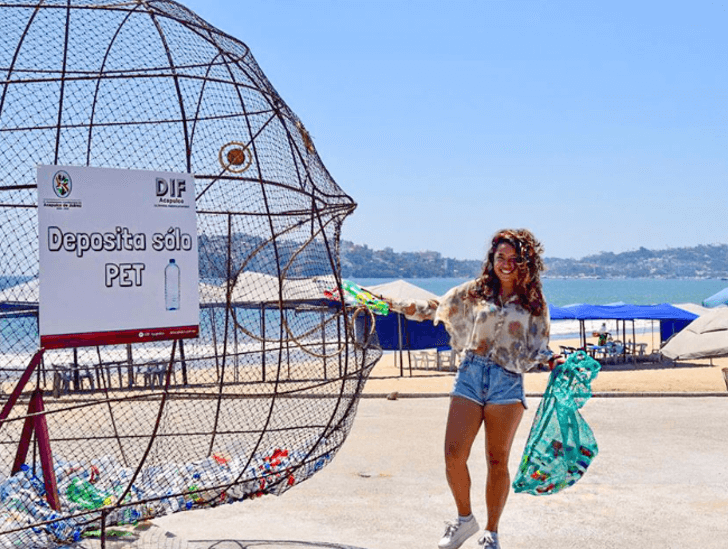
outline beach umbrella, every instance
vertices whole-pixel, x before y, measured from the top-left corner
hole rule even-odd
[[[710,311],[711,309],[707,307],[693,303],[679,303],[673,305],[676,307],[685,310],[696,315],[700,316]]]
[[[390,299],[419,300],[435,300],[440,299],[434,293],[401,279],[387,283],[367,287],[371,293]]]
[[[703,314],[674,336],[662,347],[661,354],[673,360],[680,360],[723,357],[728,355],[728,307],[720,307]]]
[[[336,279],[331,275],[322,275],[297,279],[279,279],[269,274],[256,272],[241,272],[232,280],[231,303],[236,306],[256,307],[263,304],[276,305],[282,303],[284,307],[291,306],[297,302],[320,302],[324,297],[325,290],[337,287]],[[213,284],[201,282],[199,286],[200,303],[204,305],[219,304],[225,304],[227,299],[227,286],[224,282],[220,284]]]
[[[702,305],[705,307],[714,307],[725,304],[728,304],[728,287],[715,294],[703,300]]]

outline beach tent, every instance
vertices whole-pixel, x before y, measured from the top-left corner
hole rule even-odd
[[[578,304],[560,308],[565,309],[574,316],[569,318],[598,320],[605,319],[628,320],[641,319],[677,320],[679,319],[692,321],[697,315],[671,305],[666,303],[658,305],[632,305],[628,304],[618,305],[600,305]]]
[[[673,360],[688,359],[711,358],[728,356],[728,307],[722,307],[711,310],[702,315],[692,322],[683,330],[667,342],[661,350],[663,355]]]
[[[561,307],[548,306],[552,320],[569,319],[576,319],[580,321],[581,328],[580,332],[581,346],[586,346],[586,335],[584,329],[584,320],[623,320],[623,335],[625,331],[624,324],[627,320],[633,321],[639,319],[660,320],[660,327],[661,341],[664,341],[683,328],[699,316],[690,312],[666,303],[658,305],[631,305],[627,304],[615,305],[600,305],[578,304]]]
[[[702,305],[709,308],[715,307],[721,305],[728,304],[728,287],[715,294],[703,300]]]
[[[390,312],[389,316],[376,316],[376,331],[382,349],[399,351],[399,358],[400,370],[403,370],[403,351],[449,347],[449,335],[442,324],[434,326],[432,321],[428,320],[420,322],[409,320],[403,315]],[[397,280],[389,283],[366,287],[373,294],[387,299],[418,300],[439,300],[438,296],[424,289],[403,280]]]
[[[570,306],[558,307],[548,303],[549,312],[551,320],[576,320],[577,318],[575,311],[571,308],[575,306]]]

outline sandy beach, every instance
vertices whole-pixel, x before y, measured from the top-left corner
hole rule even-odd
[[[592,387],[595,393],[714,393],[727,391],[722,369],[728,367],[728,357],[690,361],[639,361],[604,365]],[[404,395],[417,394],[447,393],[451,390],[454,372],[445,372],[432,369],[410,369],[406,351],[404,354],[404,376],[400,376],[399,358],[392,352],[386,352],[374,369],[364,391],[366,395],[388,394],[395,391]],[[527,394],[539,394],[545,390],[548,380],[549,372],[530,372],[525,375],[525,386]],[[555,352],[560,352],[560,346],[579,347],[579,339],[557,339],[551,341],[551,349]],[[647,343],[646,354],[651,354],[653,344],[658,345],[651,333],[637,335],[637,343]],[[595,338],[591,337],[586,340],[595,344]]]

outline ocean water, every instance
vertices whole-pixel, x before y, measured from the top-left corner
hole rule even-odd
[[[547,278],[542,281],[547,301],[553,305],[560,306],[578,303],[599,304],[607,304],[621,302],[642,305],[666,303],[691,303],[700,304],[703,300],[728,287],[728,281],[717,279],[551,279]],[[443,295],[451,288],[465,282],[467,278],[406,278],[404,280],[438,295]],[[365,288],[375,285],[391,282],[395,278],[357,278],[352,280]],[[0,276],[0,290],[27,281],[31,277]],[[218,281],[205,281],[213,283]]]
[[[700,304],[703,300],[728,286],[728,281],[716,279],[543,279],[544,294],[549,303],[558,306],[580,303],[602,305],[621,302],[630,304],[645,305],[665,303],[691,303]],[[410,278],[404,280],[438,295],[443,295],[451,288],[466,281],[466,278]],[[392,282],[394,278],[358,278],[353,280],[365,288],[370,286]]]
[[[599,305],[622,303],[641,305],[693,303],[697,304],[728,286],[728,281],[716,279],[543,279],[544,294],[549,303],[558,306],[580,303]],[[439,296],[468,279],[462,278],[403,279]],[[552,321],[551,332],[552,339],[567,339],[579,337],[579,324],[577,320]],[[635,320],[633,329],[637,335],[651,334],[659,339],[659,322],[647,320]],[[354,281],[366,288],[396,280],[392,278],[359,278]],[[602,321],[585,321],[586,334],[590,334],[600,328]],[[616,321],[607,321],[607,328],[612,334],[622,333],[622,325],[617,326]],[[632,325],[628,322],[626,328],[626,338],[631,341],[632,333]],[[652,347],[659,346],[659,341],[654,341]]]
[[[545,279],[543,283],[545,296],[548,302],[558,306],[577,303],[606,304],[620,302],[643,305],[665,303],[698,303],[728,286],[728,281],[711,279]],[[0,354],[10,352],[19,337],[33,341],[37,340],[37,320],[33,318],[0,318]],[[462,278],[432,278],[428,279],[404,279],[439,296],[466,280]],[[552,326],[552,339],[560,339],[578,337],[579,326],[577,321],[553,321]],[[208,334],[214,324],[217,334],[225,333],[225,315],[219,314],[213,319],[209,310],[201,312],[200,331]],[[241,311],[239,319],[249,331],[259,336],[261,327],[259,310]],[[271,336],[280,330],[280,323],[276,311],[266,311],[266,335]],[[635,322],[635,332],[642,334],[659,330],[659,323],[641,320]],[[366,288],[395,280],[391,278],[356,278],[355,282]],[[28,277],[0,277],[0,289],[27,281]],[[320,320],[315,314],[309,320],[301,313],[295,323],[311,327]],[[585,326],[588,334],[599,328],[602,321],[586,321]],[[615,321],[609,321],[607,329],[616,332]],[[632,327],[628,325],[629,333]]]

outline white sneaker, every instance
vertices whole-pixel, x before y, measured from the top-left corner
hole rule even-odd
[[[498,534],[495,532],[491,532],[486,530],[483,535],[478,542],[482,549],[501,549],[498,541]]]
[[[446,531],[437,546],[441,549],[458,549],[465,541],[479,530],[479,526],[475,518],[471,517],[468,521],[461,521],[458,519],[452,522],[447,522]]]

